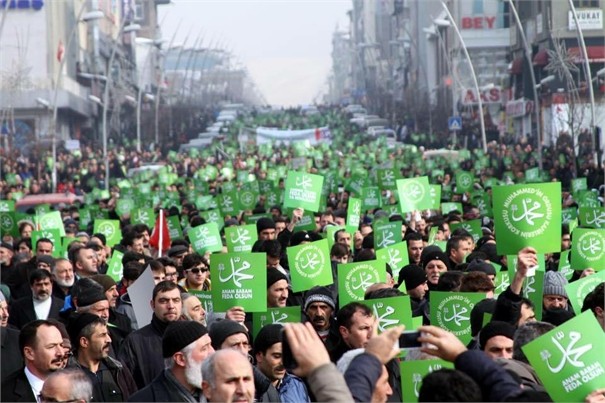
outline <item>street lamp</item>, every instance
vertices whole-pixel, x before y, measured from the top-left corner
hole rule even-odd
[[[107,149],[108,132],[107,123],[107,119],[109,95],[109,89],[112,83],[112,66],[118,46],[122,42],[121,38],[124,33],[136,32],[142,28],[139,24],[133,24],[125,25],[129,21],[125,18],[120,26],[117,36],[113,40],[114,44],[108,61],[106,75],[106,82],[103,97],[103,114],[102,119],[103,129],[103,155],[105,167],[105,190],[109,191],[109,163]]]
[[[535,91],[536,90],[540,88],[545,84],[549,83],[555,80],[555,76],[553,75],[549,75],[543,79],[537,84],[534,87]]]
[[[468,62],[471,70],[472,77],[477,94],[482,140],[482,144],[484,153],[487,153],[487,145],[484,119],[483,112],[483,104],[475,70],[464,40],[454,19],[450,12],[448,7],[444,1],[441,1],[442,7],[447,14],[448,20],[442,19],[435,19],[434,21],[435,25],[445,27],[452,27],[461,43],[463,51]]]
[[[56,161],[57,157],[56,152],[56,145],[58,110],[58,106],[57,102],[58,98],[58,92],[63,74],[62,73],[67,57],[65,54],[61,59],[54,83],[54,89],[52,105],[52,117],[50,129],[52,136],[52,157],[54,162],[53,164],[51,177],[52,185],[52,191],[56,193],[57,185]],[[100,10],[96,10],[84,13],[87,3],[84,2],[81,7],[76,18],[76,22],[69,34],[65,49],[69,52],[70,47],[78,26],[78,22],[87,22],[97,20],[104,17],[104,13]]]

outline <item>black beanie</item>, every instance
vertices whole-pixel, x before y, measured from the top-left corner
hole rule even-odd
[[[79,336],[83,329],[90,324],[101,319],[98,315],[93,314],[89,313],[80,313],[82,314],[75,313],[74,315],[69,317],[67,328],[68,335],[72,345],[75,349],[79,349]]]
[[[235,334],[242,333],[246,335],[249,339],[248,333],[245,327],[241,324],[232,320],[228,319],[222,319],[224,320],[215,321],[212,325],[209,330],[209,334],[211,339],[212,346],[216,351],[220,350],[223,343],[228,337]]]
[[[473,308],[470,314],[471,332],[472,337],[474,337],[480,332],[484,322],[484,318],[485,314],[492,314],[495,312],[496,304],[497,300],[490,298],[486,298],[477,303]]]
[[[405,281],[406,290],[410,290],[415,288],[422,284],[427,282],[427,278],[425,270],[418,265],[410,264],[402,268],[399,273],[399,285]]]
[[[86,307],[94,304],[100,301],[107,299],[105,295],[101,286],[98,288],[93,288],[83,289],[77,298],[77,307]]]
[[[275,268],[271,268],[267,270],[267,288],[271,287],[272,285],[278,281],[282,280],[286,280],[287,282],[287,277],[279,270]]]
[[[503,336],[512,340],[514,339],[515,330],[514,326],[506,322],[500,321],[490,321],[486,326],[481,329],[479,336],[479,343],[482,350],[485,348],[487,342],[492,338],[496,336]]]
[[[496,275],[496,271],[494,267],[489,263],[481,259],[474,259],[467,265],[467,272],[482,272],[488,275]]]
[[[312,288],[306,293],[304,303],[304,311],[306,312],[310,304],[316,302],[322,302],[328,305],[334,310],[336,309],[336,305],[334,301],[333,296],[329,289],[325,287],[321,286],[317,286]]]
[[[197,321],[186,320],[173,322],[167,327],[162,339],[162,351],[164,359],[172,357],[175,353],[180,351],[187,346],[207,334],[208,334],[207,328]]]
[[[292,236],[290,240],[290,246],[297,246],[306,241],[307,242],[312,242],[312,240],[308,233],[305,231],[296,231]]]
[[[447,256],[444,252],[440,251],[435,251],[428,253],[422,257],[422,265],[425,269],[429,262],[434,260],[438,260],[442,262],[446,265],[448,271],[449,270],[450,270],[449,264],[449,260]]]
[[[282,342],[282,332],[283,326],[280,324],[268,324],[263,327],[259,332],[256,337],[254,341],[254,353],[263,352],[272,347],[276,343]]]
[[[264,230],[267,229],[275,229],[275,222],[270,218],[266,217],[262,217],[257,221],[256,225],[257,229],[257,233],[259,233]]]

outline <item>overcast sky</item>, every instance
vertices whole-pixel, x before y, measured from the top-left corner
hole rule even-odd
[[[331,37],[337,26],[342,30],[348,27],[346,12],[352,8],[352,0],[172,0],[173,4],[158,7],[163,36],[169,40],[177,32],[175,43],[183,43],[188,36],[187,45],[191,46],[197,37],[202,33],[205,46],[212,44],[232,51],[246,66],[267,102],[273,105],[294,105],[311,103],[325,85],[331,66]]]

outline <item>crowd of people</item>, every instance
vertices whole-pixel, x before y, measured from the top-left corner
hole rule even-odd
[[[349,124],[347,115],[331,108],[318,115],[300,116],[294,111],[243,117],[231,126],[221,149],[181,154],[169,149],[138,153],[128,146],[114,148],[110,156],[110,193],[100,193],[106,180],[102,162],[92,147],[83,147],[80,153],[60,152],[57,164],[60,190],[97,197],[87,199],[108,217],[120,220],[121,242],[110,246],[105,235],[94,231],[93,222],[81,226],[82,206],[58,206],[69,245],[61,256],[53,256],[55,241],[41,236],[32,243],[32,231],[36,230],[35,211],[28,211],[13,233],[3,233],[0,248],[0,304],[2,401],[180,401],[184,402],[263,401],[302,402],[311,401],[404,401],[401,362],[439,359],[452,363],[452,368],[437,369],[424,376],[416,397],[420,401],[553,401],[547,389],[521,348],[576,316],[565,285],[595,274],[601,267],[573,271],[570,277],[559,271],[562,253],[547,254],[540,322],[536,320],[536,304],[523,296],[524,283],[540,257],[532,246],[519,250],[515,266],[497,252],[493,219],[481,214],[470,195],[457,193],[453,180],[457,169],[474,171],[479,191],[489,193],[488,178],[501,183],[521,182],[526,171],[537,166],[537,153],[524,141],[513,147],[490,143],[488,154],[461,152],[461,159],[423,157],[422,148],[400,144],[389,150],[381,140],[367,140]],[[222,216],[223,252],[196,252],[187,233],[205,222],[203,211],[209,207],[192,196],[219,196],[228,182],[242,188],[239,170],[259,180],[273,180],[276,189],[284,189],[284,177],[271,175],[271,170],[283,173],[300,157],[305,157],[309,173],[337,173],[334,186],[326,191],[325,204],[314,216],[315,228],[302,231],[295,228],[304,215],[300,209],[289,211],[260,192],[255,208]],[[301,323],[268,323],[254,335],[252,314],[238,305],[223,312],[213,310],[196,295],[212,290],[211,262],[217,253],[227,252],[224,228],[246,224],[255,215],[257,238],[251,252],[266,253],[266,308],[300,307]],[[378,334],[379,318],[362,300],[341,305],[337,277],[339,264],[376,260],[374,224],[399,221],[409,260],[401,267],[384,266],[385,281],[369,285],[363,300],[409,296],[411,314],[419,322],[418,348],[403,351],[395,347],[404,328],[398,325]],[[442,201],[460,201],[463,211],[429,210],[404,214],[383,208],[366,211],[354,232],[330,227],[346,227],[348,200],[355,194],[347,180],[368,173],[385,162],[398,169],[403,178],[428,174],[434,184],[442,184]],[[171,193],[176,196],[159,200],[152,206],[178,218],[184,233],[165,250],[150,241],[155,228],[131,221],[130,212],[116,212],[124,182],[137,189],[144,180],[154,193]],[[334,284],[294,293],[287,249],[329,237]],[[430,298],[434,292],[473,292],[486,296],[470,311],[471,341],[464,344],[456,335],[431,323]],[[254,124],[289,128],[330,126],[332,143],[306,147],[237,145],[237,132]],[[597,188],[603,181],[590,159],[569,158],[574,149],[564,139],[545,153],[544,180],[562,181],[561,204],[575,206],[569,191],[574,174],[587,178],[588,188]],[[50,167],[24,157],[3,160],[1,190],[3,201],[48,191]],[[148,270],[156,285],[149,291],[152,318],[137,318],[128,290]],[[582,312],[591,311],[605,333],[604,284],[600,283],[583,300]],[[168,184],[153,176],[128,178],[125,172],[146,162],[163,163],[176,180]],[[481,218],[483,235],[476,240],[468,231],[450,225]],[[492,263],[512,272],[509,285],[496,294],[496,268]],[[108,266],[116,253],[122,253],[120,278],[111,277]],[[596,388],[584,397],[590,402],[605,401],[605,389]],[[570,234],[563,225],[560,251],[570,250]],[[386,205],[394,193],[381,188]]]

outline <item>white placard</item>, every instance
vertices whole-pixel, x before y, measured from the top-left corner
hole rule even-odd
[[[139,329],[149,324],[151,321],[153,313],[150,303],[155,285],[151,269],[148,265],[147,267],[134,283],[128,288],[128,292],[137,321]]]

